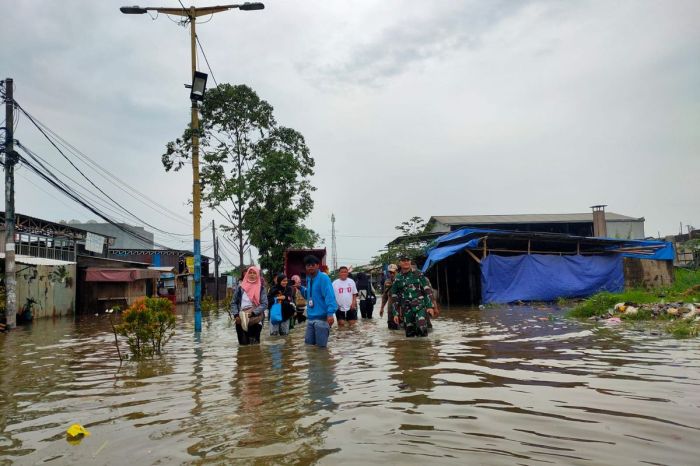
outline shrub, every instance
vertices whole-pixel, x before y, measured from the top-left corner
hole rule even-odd
[[[146,356],[160,355],[164,346],[174,334],[174,329],[176,322],[173,305],[171,301],[165,298],[138,298],[122,315],[122,322],[114,327],[115,334],[126,338],[133,357],[138,358]]]
[[[700,330],[700,326],[697,322],[687,321],[682,319],[678,319],[667,325],[666,331],[670,333],[677,338],[689,338],[698,336]]]
[[[209,313],[213,311],[218,311],[217,304],[213,297],[209,295],[206,295],[201,301],[201,310],[206,313]]]

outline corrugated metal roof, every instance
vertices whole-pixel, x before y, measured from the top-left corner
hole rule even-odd
[[[18,263],[28,265],[38,265],[55,266],[76,264],[76,262],[59,260],[46,258],[34,257],[22,255],[15,255],[15,262]],[[0,255],[0,259],[5,259],[5,254],[3,251]]]
[[[537,223],[592,222],[594,217],[591,212],[586,213],[554,214],[525,214],[503,215],[474,215],[452,216],[433,216],[431,218],[443,224],[449,225],[474,224],[500,224],[523,223]],[[612,212],[606,212],[606,221],[642,221],[645,219],[626,216]]]

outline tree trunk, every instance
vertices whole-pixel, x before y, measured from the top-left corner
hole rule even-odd
[[[242,222],[243,221],[239,220],[238,229],[239,251],[239,263],[243,268],[244,262],[244,254],[243,237]]]

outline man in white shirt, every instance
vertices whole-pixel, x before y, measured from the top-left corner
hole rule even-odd
[[[346,321],[351,326],[355,324],[357,320],[357,307],[356,302],[358,292],[354,280],[348,278],[349,272],[347,267],[343,266],[338,269],[338,274],[339,278],[332,283],[338,308],[336,312],[336,317],[339,327],[343,327]]]

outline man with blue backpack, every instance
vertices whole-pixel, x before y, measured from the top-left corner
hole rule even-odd
[[[306,281],[305,298],[307,302],[307,324],[305,336],[305,344],[314,345],[326,348],[330,332],[330,328],[333,324],[335,311],[337,310],[337,305],[331,280],[327,274],[320,271],[320,261],[318,257],[309,254],[304,260],[306,271]]]

